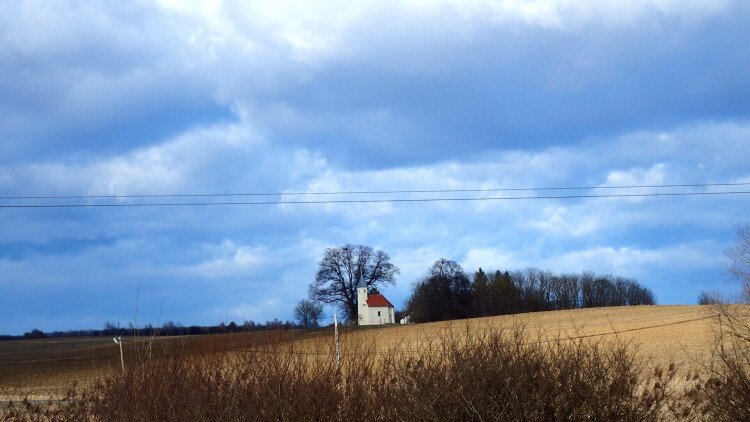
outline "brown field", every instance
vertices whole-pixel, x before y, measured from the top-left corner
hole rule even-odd
[[[425,353],[432,341],[448,335],[460,341],[462,336],[488,329],[501,329],[522,326],[532,341],[544,342],[554,338],[589,338],[596,341],[616,340],[630,342],[638,346],[639,353],[658,366],[673,363],[690,370],[700,369],[700,362],[708,362],[714,345],[714,311],[708,306],[643,306],[584,309],[565,311],[554,311],[414,325],[378,327],[348,328],[341,331],[341,353],[345,360],[353,349],[360,353],[364,350],[379,353],[389,351],[406,354]],[[27,395],[42,399],[63,395],[69,383],[87,384],[97,377],[119,369],[119,350],[111,338],[64,338],[9,341],[0,341],[0,400]],[[319,359],[333,358],[333,335],[331,327],[313,332],[296,331],[275,334],[277,340],[283,340],[285,352],[307,353]],[[205,336],[190,337],[182,337],[147,339],[141,338],[140,342],[153,341],[154,354],[166,348],[177,348],[191,354],[207,354]],[[264,347],[257,342],[268,333],[222,335],[221,350],[257,349]],[[126,339],[125,362],[139,358],[132,346],[136,339]],[[217,342],[210,342],[214,351]]]
[[[346,334],[346,340],[358,343],[374,340],[380,348],[398,348],[404,350],[417,350],[432,339],[438,338],[448,331],[453,335],[463,335],[467,327],[470,331],[508,328],[523,326],[528,337],[543,342],[558,337],[565,338],[588,338],[607,341],[611,339],[617,339],[638,345],[639,353],[657,364],[671,363],[692,364],[710,354],[714,341],[714,311],[708,306],[675,306],[650,306],[597,308],[541,312],[424,324],[416,324],[366,330],[361,329]]]
[[[117,368],[114,364],[119,364],[119,349],[110,337],[73,337],[71,338],[53,338],[0,341],[0,397],[18,397],[24,395],[39,399],[62,396],[70,383],[86,384],[98,376],[104,375]],[[164,339],[155,339],[160,343]]]

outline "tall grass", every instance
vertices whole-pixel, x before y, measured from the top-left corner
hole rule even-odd
[[[340,367],[334,362],[332,341],[303,343],[273,339],[248,345],[242,350],[229,351],[221,337],[207,340],[197,356],[178,348],[162,351],[157,358],[143,359],[130,365],[125,372],[112,375],[97,382],[93,387],[71,391],[67,400],[50,406],[16,404],[6,411],[6,417],[13,420],[190,421],[291,420],[351,421],[356,420],[502,420],[572,420],[650,421],[667,418],[675,368],[648,370],[631,345],[617,342],[595,343],[585,340],[531,339],[520,329],[460,332],[447,330],[439,340],[410,349],[397,347],[380,352],[365,344],[346,344]]]
[[[750,315],[747,308],[728,305],[717,304],[712,307],[717,314],[715,350],[713,359],[705,365],[707,376],[697,380],[687,392],[681,406],[692,409],[689,415],[713,421],[750,421]]]

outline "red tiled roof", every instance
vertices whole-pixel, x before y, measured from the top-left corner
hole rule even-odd
[[[366,302],[367,306],[372,307],[394,307],[383,295],[379,294],[369,294]]]

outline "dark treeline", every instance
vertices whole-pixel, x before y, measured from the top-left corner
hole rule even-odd
[[[169,321],[158,327],[148,324],[143,327],[136,328],[131,324],[127,327],[121,327],[119,323],[105,322],[103,329],[89,329],[45,332],[36,328],[21,335],[0,335],[0,340],[14,340],[28,338],[82,337],[97,337],[102,336],[106,337],[123,336],[171,336],[217,334],[252,332],[296,329],[300,327],[292,321],[283,321],[276,319],[263,323],[257,323],[250,320],[238,325],[235,321],[228,323],[223,322],[217,325],[209,326],[199,326],[195,325],[187,326],[175,322]]]
[[[631,279],[609,275],[597,275],[591,272],[584,272],[580,274],[558,274],[533,268],[522,271],[497,271],[486,274],[481,268],[471,277],[454,261],[440,259],[432,266],[424,279],[416,283],[407,304],[410,322],[425,322],[541,311],[611,306],[652,305],[656,301],[652,291]]]

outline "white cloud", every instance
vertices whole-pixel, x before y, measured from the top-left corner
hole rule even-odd
[[[512,270],[525,268],[531,265],[527,259],[521,256],[518,251],[511,251],[490,247],[483,247],[479,248],[473,248],[468,251],[465,258],[461,263],[465,270],[471,272],[481,268],[486,272],[496,270]]]
[[[589,25],[642,25],[646,21],[674,18],[692,22],[709,19],[729,10],[732,2],[725,0],[624,0],[602,2],[597,0],[500,0],[472,1],[441,0],[408,2],[378,1],[360,2],[332,1],[323,3],[299,1],[253,2],[205,2],[193,3],[162,1],[155,7],[149,4],[125,7],[70,7],[59,4],[40,5],[22,2],[7,5],[2,13],[5,32],[3,52],[6,60],[50,60],[62,62],[77,70],[63,83],[70,84],[70,95],[75,99],[77,87],[103,81],[107,92],[120,85],[120,95],[131,95],[145,85],[157,87],[145,74],[145,80],[126,82],[133,78],[143,78],[145,70],[165,82],[176,75],[193,79],[209,78],[219,83],[218,95],[232,102],[238,91],[266,92],[281,85],[297,83],[319,68],[334,60],[347,60],[355,54],[363,54],[380,44],[393,45],[413,36],[440,39],[439,33],[447,32],[456,38],[476,28],[489,25],[504,26],[509,22],[537,27],[573,29]],[[126,72],[96,68],[107,64],[89,60],[70,61],[71,57],[85,56],[92,49],[103,57],[116,58],[119,65],[127,62]],[[367,28],[392,28],[375,39]],[[93,111],[114,99],[108,95],[108,101],[96,101],[86,109]],[[88,101],[92,98],[87,93],[81,100]],[[44,26],[45,31],[28,30]],[[433,62],[425,70],[436,66]]]
[[[606,177],[606,181],[600,185],[604,187],[611,186],[619,187],[636,186],[628,189],[620,189],[614,190],[603,188],[594,190],[595,194],[604,195],[638,195],[651,194],[659,192],[664,192],[665,188],[645,187],[636,187],[639,186],[657,186],[665,184],[674,184],[667,181],[676,177],[668,175],[668,166],[664,163],[657,163],[648,168],[636,167],[625,170],[619,169],[610,171]],[[609,198],[610,202],[620,202],[640,203],[646,200],[646,197],[626,197],[624,198]]]
[[[617,247],[607,246],[601,246],[580,250],[566,252],[558,256],[550,256],[543,259],[548,268],[553,268],[561,272],[579,272],[587,270],[592,270],[597,272],[636,277],[646,275],[655,268],[662,269],[677,269],[681,271],[716,268],[720,268],[721,254],[716,251],[716,245],[698,243],[694,244],[680,244],[661,248],[649,249],[643,249],[626,246]]]
[[[481,267],[486,271],[501,270],[517,270],[529,267],[534,267],[559,273],[578,273],[585,271],[638,278],[649,277],[666,272],[675,274],[690,271],[719,270],[723,257],[720,251],[721,246],[708,242],[693,242],[695,243],[678,244],[657,248],[642,248],[631,246],[595,246],[558,252],[533,248],[517,248],[509,249],[491,246],[470,249],[461,263],[465,270],[472,272]]]
[[[650,148],[655,139],[664,138],[663,132],[644,132],[620,137],[614,140],[573,146],[567,148],[555,147],[533,153],[517,151],[498,151],[475,160],[455,161],[378,170],[348,171],[336,169],[322,161],[315,168],[319,171],[299,180],[304,182],[287,190],[295,192],[320,192],[390,190],[394,187],[410,190],[585,186],[612,186],[678,184],[699,181],[726,180],[726,176],[744,172],[742,165],[735,157],[750,154],[747,145],[741,142],[749,125],[732,122],[675,128],[671,133],[669,142]],[[709,224],[701,214],[683,213],[675,202],[664,198],[627,198],[599,199],[593,198],[581,200],[546,200],[451,202],[430,203],[430,217],[434,227],[450,227],[456,212],[471,215],[477,224],[498,220],[515,231],[532,230],[538,235],[561,239],[605,236],[609,233],[624,233],[629,227],[686,224]],[[354,225],[357,239],[389,232],[392,220],[399,221],[399,234],[389,234],[407,241],[402,232],[423,240],[424,225],[418,223],[421,213],[412,214],[410,210],[426,207],[397,204],[331,204],[324,206],[285,206],[284,210],[290,215],[337,215],[345,218],[346,226]],[[357,195],[356,198],[506,197],[535,195],[651,193],[659,191],[677,192],[675,189],[634,188],[622,190],[597,189],[590,191],[515,191],[366,195]],[[713,176],[695,173],[694,157],[714,155]],[[349,199],[354,196],[334,195],[316,199]],[[717,149],[712,141],[718,136],[725,146]],[[701,201],[690,197],[680,201]],[[312,199],[305,195],[293,199]],[[378,224],[362,224],[368,221]]]
[[[222,279],[240,276],[246,277],[254,273],[257,273],[262,266],[267,264],[268,259],[267,254],[267,249],[263,246],[256,246],[238,245],[228,239],[223,241],[220,245],[207,245],[204,252],[211,257],[199,263],[177,269],[176,272],[189,276],[196,276],[200,278],[215,279]]]
[[[546,235],[581,237],[589,235],[597,230],[601,229],[601,222],[598,217],[600,212],[587,213],[584,207],[575,207],[571,210],[570,208],[563,206],[545,206],[540,210],[538,219],[529,221],[530,225]]]
[[[6,168],[0,168],[0,186],[2,186],[8,188],[12,186],[14,180],[14,176],[10,169]]]
[[[267,298],[251,303],[247,303],[243,302],[229,310],[229,316],[235,319],[237,323],[241,323],[245,321],[254,321],[257,323],[263,323],[272,319],[271,315],[278,315],[287,311],[284,307],[286,304],[275,298]]]
[[[83,162],[45,161],[12,167],[6,171],[6,177],[25,180],[24,191],[48,194],[121,195],[177,193],[205,193],[204,186],[220,180],[223,185],[242,185],[256,176],[265,181],[262,174],[268,158],[273,156],[275,166],[288,155],[287,151],[278,152],[269,146],[262,135],[249,123],[236,123],[193,129],[157,144],[108,157],[95,156]],[[296,166],[298,173],[302,175],[309,162],[304,151],[291,152],[288,164]],[[223,171],[222,162],[235,166],[246,165],[247,173],[238,177]]]
[[[717,230],[731,235],[731,227],[746,218],[743,196],[727,198],[726,206],[698,198],[656,199],[636,203],[595,200],[545,200],[394,204],[385,209],[337,205],[330,208],[290,205],[283,215],[274,207],[218,207],[209,209],[151,210],[144,213],[101,214],[84,212],[67,216],[8,214],[3,232],[7,242],[33,242],[32,250],[56,239],[69,239],[72,233],[95,240],[104,232],[120,240],[113,246],[85,248],[70,256],[22,253],[16,261],[2,260],[3,280],[33,281],[33,285],[77,283],[83,278],[122,286],[140,279],[157,280],[165,286],[190,284],[189,292],[204,292],[208,284],[232,300],[211,299],[210,322],[229,316],[263,320],[288,315],[295,302],[304,296],[325,248],[351,242],[368,244],[386,251],[401,269],[398,286],[386,288],[387,297],[399,305],[406,299],[412,282],[422,277],[433,262],[442,257],[460,261],[467,271],[539,267],[557,272],[590,270],[634,277],[649,283],[651,273],[669,274],[657,280],[665,286],[720,269],[724,242],[711,240]],[[376,170],[340,170],[317,153],[269,147],[267,141],[244,140],[243,129],[216,129],[218,134],[190,132],[158,146],[104,162],[110,167],[121,161],[142,167],[130,178],[127,171],[112,189],[133,189],[152,184],[140,174],[171,168],[163,163],[178,163],[177,186],[155,185],[163,189],[221,186],[228,176],[242,175],[225,189],[236,190],[249,181],[269,180],[289,191],[415,189],[537,186],[660,182],[679,183],[694,180],[695,157],[711,157],[713,175],[721,180],[749,180],[742,157],[750,155],[749,146],[740,142],[748,126],[734,122],[669,130],[680,154],[638,147],[660,136],[659,132],[624,136],[635,149],[624,155],[618,140],[547,149],[536,152],[498,151],[476,159]],[[57,187],[70,193],[94,187],[92,173],[104,164],[93,163],[79,167],[72,165],[11,167],[9,177],[37,181],[39,187]],[[688,286],[661,301],[673,303],[693,294]],[[168,292],[165,300],[172,305],[185,302],[189,294]],[[185,321],[196,317],[186,307],[168,318]],[[714,138],[721,137],[725,148],[716,148]],[[565,163],[547,172],[547,164],[559,162]],[[249,185],[248,190],[260,189],[263,184]]]
[[[502,21],[513,19],[522,21],[528,24],[556,28],[575,28],[581,25],[602,22],[609,25],[630,25],[641,19],[656,15],[660,17],[675,17],[691,22],[705,19],[726,11],[730,3],[726,0],[707,2],[696,0],[687,1],[671,0],[608,1],[604,2],[595,0],[534,0],[530,1],[516,0],[502,0],[490,2],[493,13],[493,18]]]
[[[666,164],[662,163],[658,163],[646,169],[642,168],[636,168],[628,170],[614,170],[609,173],[606,178],[605,186],[647,185],[659,185],[665,183]]]

